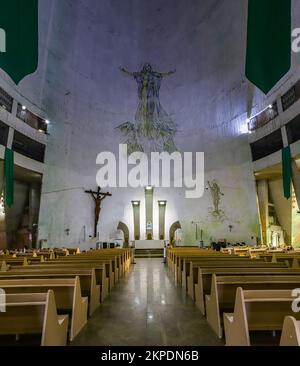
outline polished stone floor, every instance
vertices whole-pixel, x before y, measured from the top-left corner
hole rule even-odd
[[[128,276],[120,281],[106,300],[95,313],[81,333],[71,345],[78,346],[190,346],[219,345],[223,344],[212,332],[205,319],[197,309],[192,301],[183,294],[181,290],[175,287],[173,281],[169,276],[166,268],[161,259],[151,258],[147,259],[136,259],[136,263]]]

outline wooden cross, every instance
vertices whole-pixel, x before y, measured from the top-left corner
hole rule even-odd
[[[100,187],[99,186],[96,192],[95,192],[91,190],[84,192],[89,194],[93,197],[95,204],[95,212],[94,231],[94,236],[96,239],[97,235],[97,225],[98,225],[101,208],[101,204],[103,200],[107,197],[109,197],[113,195],[107,192],[106,193],[102,192]]]

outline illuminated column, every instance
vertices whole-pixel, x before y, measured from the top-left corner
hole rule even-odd
[[[159,238],[160,240],[164,240],[165,238],[165,217],[166,207],[167,201],[158,201],[159,211]]]
[[[269,200],[268,195],[268,181],[266,180],[261,180],[257,182],[257,195],[258,201],[259,213],[261,228],[261,232],[262,244],[268,245],[267,238],[267,230],[269,223],[269,217],[268,204]]]
[[[133,210],[134,226],[134,239],[136,240],[140,240],[140,201],[132,201]]]
[[[149,186],[145,188],[145,199],[146,217],[146,239],[153,239],[153,187]]]

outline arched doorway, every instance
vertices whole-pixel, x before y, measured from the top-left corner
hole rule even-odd
[[[125,248],[129,247],[129,230],[127,225],[122,222],[119,222],[117,229],[117,230],[121,230],[123,232],[124,236],[124,246]]]
[[[181,225],[179,221],[177,221],[173,223],[170,228],[169,233],[169,239],[171,244],[173,243],[175,238],[175,234],[176,230],[181,229]]]

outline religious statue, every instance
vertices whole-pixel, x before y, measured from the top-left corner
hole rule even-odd
[[[99,220],[101,208],[101,204],[103,200],[107,197],[113,196],[111,195],[113,194],[101,192],[101,188],[99,186],[98,189],[96,192],[91,191],[93,190],[86,191],[84,192],[90,194],[94,200],[95,204],[95,216],[94,233],[94,237],[97,237],[97,227]]]
[[[224,195],[221,191],[220,187],[215,179],[212,182],[208,181],[208,188],[205,189],[209,189],[213,200],[214,211],[213,214],[218,215],[221,213],[219,206],[220,204],[220,200],[221,196],[225,196]]]
[[[174,138],[177,131],[176,125],[161,105],[160,98],[160,93],[161,83],[164,77],[170,76],[176,72],[175,70],[170,72],[162,73],[153,70],[152,66],[146,62],[141,71],[135,72],[128,71],[124,68],[119,69],[124,73],[134,78],[138,86],[138,94],[139,102],[135,117],[135,122],[126,122],[117,127],[127,138],[128,152],[131,153],[137,151],[149,152],[154,151],[162,151],[173,152],[177,150],[174,142]]]

